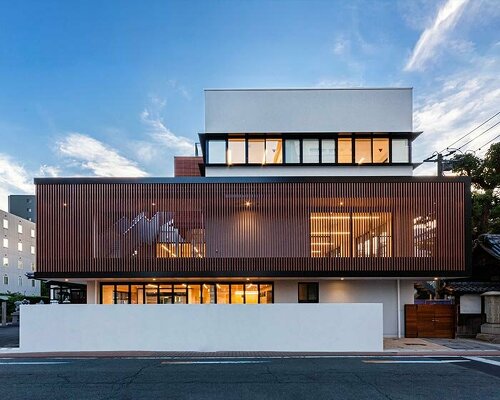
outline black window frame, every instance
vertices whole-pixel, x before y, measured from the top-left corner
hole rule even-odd
[[[319,282],[298,282],[297,288],[298,292],[298,303],[315,303],[313,304],[319,303]],[[307,286],[306,293],[306,298],[305,300],[301,300],[300,296],[301,292],[301,285],[305,285]],[[312,287],[313,288],[315,288],[316,294],[316,299],[310,300],[310,295]]]

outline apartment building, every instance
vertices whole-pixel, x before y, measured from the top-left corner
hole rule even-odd
[[[31,222],[16,215],[0,210],[0,220],[1,224],[0,228],[1,240],[0,247],[1,255],[0,282],[0,293],[20,293],[29,296],[40,296],[40,282],[36,280],[27,278],[26,273],[33,273],[36,269],[36,232],[35,223]]]

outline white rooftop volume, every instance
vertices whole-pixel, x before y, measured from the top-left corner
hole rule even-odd
[[[412,88],[407,88],[358,88],[354,89],[227,89],[205,90],[205,133],[281,133],[294,132],[298,133],[317,132],[412,132]]]

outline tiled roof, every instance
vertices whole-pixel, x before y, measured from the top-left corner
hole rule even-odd
[[[456,281],[447,282],[444,289],[451,294],[481,294],[485,292],[492,291],[500,291],[500,282],[476,282],[462,281],[464,282]]]
[[[475,249],[478,245],[483,249],[489,254],[496,259],[500,260],[500,234],[482,234],[475,240],[474,247]]]

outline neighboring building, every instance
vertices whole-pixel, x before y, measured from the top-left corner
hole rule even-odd
[[[33,195],[8,195],[8,212],[17,216],[32,222],[36,223],[36,197]]]
[[[464,336],[469,336],[474,337],[480,332],[481,324],[485,322],[484,302],[481,294],[492,291],[500,291],[500,235],[496,234],[481,234],[474,242],[472,254],[472,274],[469,278],[450,280],[446,281],[443,290],[445,294],[452,298],[459,307],[459,311],[457,329],[457,334]]]
[[[35,258],[36,248],[36,239],[35,224],[10,213],[0,210],[0,232],[1,236],[0,247],[0,258],[1,262],[0,271],[0,293],[20,293],[29,296],[40,296],[40,281],[27,278],[26,273],[32,274],[36,269],[36,262]]]
[[[198,159],[175,162],[183,175],[206,175],[168,178],[37,178],[39,250],[36,277],[55,281],[87,284],[87,303],[121,304],[196,303],[383,303],[383,335],[400,336],[404,325],[404,304],[413,304],[414,281],[468,275],[470,268],[469,234],[470,182],[467,177],[412,177],[412,142],[419,135],[412,128],[412,89],[206,90],[205,131],[199,135],[204,158],[200,169]]]

